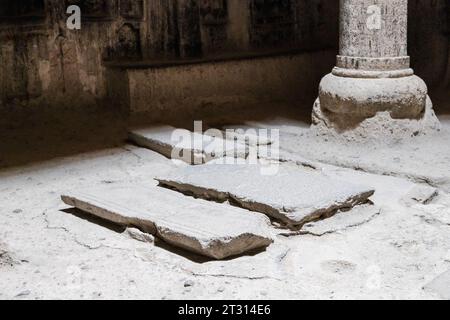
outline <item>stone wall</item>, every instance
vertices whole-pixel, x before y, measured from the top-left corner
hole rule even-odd
[[[123,8],[119,11],[117,1],[35,0],[7,0],[0,2],[0,62],[0,87],[1,107],[55,107],[62,111],[66,108],[95,107],[104,97],[106,92],[104,60],[113,56],[139,58],[139,32],[142,22],[143,8],[127,11]],[[83,14],[82,30],[71,31],[66,28],[66,9],[69,4],[77,4],[81,6]],[[130,1],[120,1],[125,4]],[[142,3],[138,1],[134,4]]]
[[[289,50],[309,51],[335,47],[337,38],[337,0],[135,0],[1,0],[0,8],[0,109],[56,108],[60,110],[79,108],[92,108],[105,104],[107,70],[104,62],[111,61],[127,62],[139,60],[166,60],[205,59],[215,56],[239,55],[250,52]],[[66,27],[67,7],[72,4],[79,5],[82,11],[82,29],[70,31]]]
[[[14,110],[47,109],[52,110],[91,109],[101,106],[111,107],[107,99],[113,74],[106,66],[112,61],[123,65],[136,61],[150,61],[149,65],[161,61],[176,61],[180,63],[192,59],[201,60],[237,58],[244,56],[290,52],[301,55],[308,52],[317,52],[325,50],[337,50],[338,34],[338,14],[339,0],[8,0],[1,0],[0,5],[0,110]],[[410,0],[410,28],[413,63],[420,74],[434,84],[441,75],[445,52],[445,31],[435,16],[443,17],[445,0]],[[82,29],[70,31],[66,27],[66,7],[72,4],[80,5],[82,12]],[[288,84],[293,89],[301,90],[304,80],[300,69],[297,85]],[[430,31],[434,36],[427,38]]]
[[[218,61],[185,65],[170,65],[152,68],[142,68],[138,67],[116,70],[110,78],[113,97],[112,101],[119,101],[130,113],[132,123],[175,121],[179,118],[190,120],[234,116],[255,116],[276,110],[281,117],[283,111],[289,108],[304,109],[304,115],[309,119],[311,109],[303,107],[311,105],[317,93],[317,88],[321,78],[335,62],[335,50],[328,50],[299,54],[291,54],[271,56],[263,56],[255,58]],[[128,84],[124,87],[115,85],[119,83]]]

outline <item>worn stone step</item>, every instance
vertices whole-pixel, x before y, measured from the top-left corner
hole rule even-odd
[[[201,198],[222,201],[231,201],[246,209],[264,213],[269,216],[282,222],[289,228],[298,228],[309,222],[314,221],[331,216],[341,209],[347,209],[368,201],[369,197],[373,195],[374,191],[368,187],[356,185],[327,177],[316,170],[289,165],[279,165],[277,173],[273,175],[265,175],[262,167],[258,165],[223,165],[212,164],[204,166],[180,168],[166,176],[157,178],[161,186],[173,188],[185,194],[192,194]]]
[[[249,152],[247,146],[243,144],[234,143],[229,140],[202,134],[192,132],[185,129],[178,129],[174,127],[166,125],[134,130],[129,133],[129,140],[140,146],[150,149],[161,154],[170,159],[174,159],[181,160],[189,164],[196,165],[204,164],[212,160],[224,157],[246,158]]]
[[[62,200],[69,205],[109,221],[128,227],[136,227],[161,239],[175,246],[206,256],[216,259],[221,259],[242,254],[251,250],[266,247],[272,243],[269,227],[269,219],[264,215],[225,205],[187,197],[177,192],[160,188],[131,185],[114,185],[100,187],[87,190],[70,192],[62,195]]]

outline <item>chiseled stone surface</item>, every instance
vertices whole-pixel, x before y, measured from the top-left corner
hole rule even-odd
[[[214,159],[225,157],[246,158],[248,151],[246,146],[241,144],[237,144],[228,140],[192,132],[184,129],[179,129],[169,126],[156,126],[148,128],[134,130],[129,133],[129,139],[133,142],[140,146],[148,148],[165,156],[170,159],[175,159],[184,161],[189,164],[198,165],[206,163]]]
[[[263,215],[234,207],[190,198],[170,190],[123,184],[80,191],[74,191],[62,195],[62,200],[69,205],[109,221],[128,227],[137,227],[141,230],[151,234],[177,247],[215,259],[221,259],[242,254],[254,249],[258,249],[266,247],[272,243],[269,228],[269,219]]]
[[[230,201],[248,209],[264,213],[271,217],[280,221],[290,228],[298,228],[309,222],[328,217],[336,213],[339,209],[350,208],[358,204],[367,202],[368,198],[375,192],[368,187],[355,185],[341,181],[331,179],[314,170],[288,165],[280,165],[277,175],[263,175],[261,166],[255,165],[219,165],[211,164],[206,166],[196,167],[188,167],[178,170],[164,177],[157,178],[161,185],[177,189],[181,192],[194,195],[201,198],[223,201]]]

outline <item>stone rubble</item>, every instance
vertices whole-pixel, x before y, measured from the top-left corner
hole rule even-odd
[[[355,228],[371,221],[381,214],[381,209],[372,205],[362,205],[354,208],[348,212],[341,212],[328,219],[318,221],[306,224],[302,229],[300,233],[303,234],[307,234],[317,236],[322,236],[334,233],[343,232],[351,228]]]
[[[154,239],[153,235],[143,232],[136,228],[127,228],[125,234],[132,239],[142,242],[147,243],[154,243],[155,239]]]

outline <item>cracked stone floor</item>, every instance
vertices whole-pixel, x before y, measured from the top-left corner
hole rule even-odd
[[[60,194],[65,190],[126,182],[157,185],[153,178],[170,172],[175,166],[171,161],[151,151],[129,145],[124,145],[8,169],[0,170],[0,299],[240,299],[429,299],[444,298],[440,293],[423,288],[450,268],[450,195],[441,189],[439,196],[427,205],[418,204],[408,205],[401,200],[419,182],[401,175],[397,177],[381,172],[368,172],[325,164],[321,165],[322,172],[329,176],[374,187],[376,192],[372,199],[376,206],[381,207],[381,214],[372,216],[365,220],[319,236],[313,234],[276,236],[275,243],[264,252],[250,256],[244,256],[226,261],[211,261],[179,251],[160,242],[154,244],[135,240],[120,228],[94,219],[78,211],[70,210],[60,201]]]

